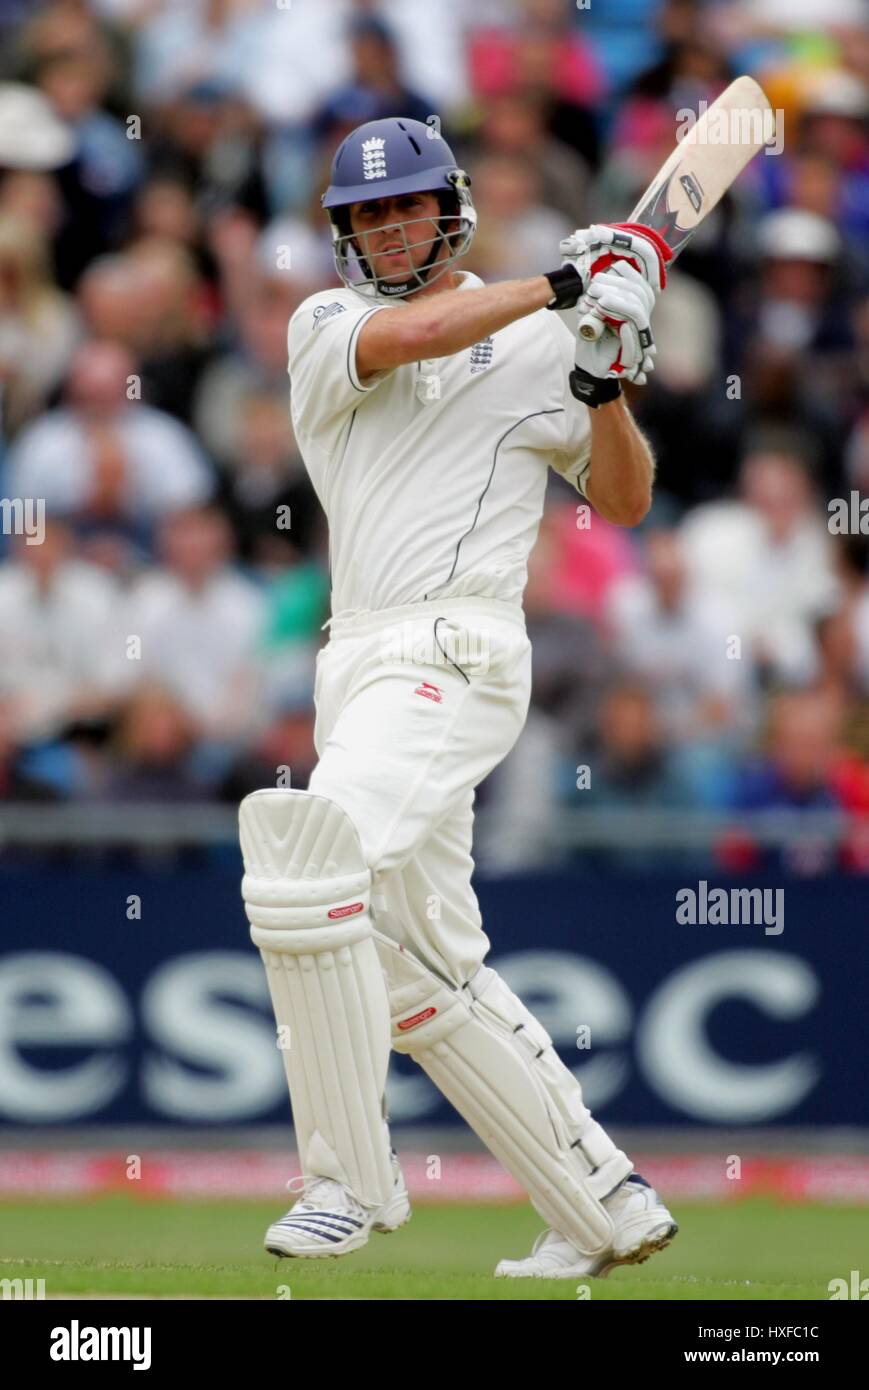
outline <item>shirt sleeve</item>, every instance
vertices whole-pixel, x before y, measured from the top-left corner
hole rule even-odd
[[[589,408],[574,396],[570,389],[568,377],[574,366],[574,338],[557,316],[546,311],[551,324],[563,372],[563,382],[559,388],[564,407],[563,446],[552,454],[551,463],[554,470],[574,487],[582,496],[587,497],[586,486],[591,465],[591,436]]]
[[[360,381],[356,365],[356,349],[359,333],[371,316],[391,307],[385,304],[370,304],[352,291],[332,289],[312,296],[302,303],[291,318],[288,329],[288,371],[290,378],[292,415],[297,431],[308,436],[316,435],[351,411],[394,370],[386,369]]]

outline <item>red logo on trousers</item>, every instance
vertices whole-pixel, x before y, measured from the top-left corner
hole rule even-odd
[[[441,703],[443,698],[443,693],[441,688],[427,682],[423,682],[415,689],[414,693],[425,697],[437,703]]]

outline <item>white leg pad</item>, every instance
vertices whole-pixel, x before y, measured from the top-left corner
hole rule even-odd
[[[344,1184],[364,1206],[379,1207],[395,1194],[389,1136],[384,1116],[384,1095],[390,1051],[390,1016],[387,990],[374,941],[369,907],[370,877],[355,828],[346,813],[328,798],[304,792],[268,788],[245,797],[238,812],[245,873],[241,887],[253,942],[261,949],[279,1033],[283,1033],[282,1055],[289,1087],[298,1148],[304,1175],[330,1177]]]
[[[412,1056],[507,1170],[523,1185],[540,1217],[587,1256],[607,1250],[613,1238],[613,1222],[602,1201],[632,1172],[633,1166],[583,1105],[580,1085],[558,1057],[547,1032],[493,969],[483,966],[459,992],[420,963],[408,950],[375,932],[378,952],[389,984],[393,1049]]]

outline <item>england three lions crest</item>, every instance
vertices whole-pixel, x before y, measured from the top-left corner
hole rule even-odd
[[[365,180],[372,180],[387,177],[387,170],[384,150],[385,140],[380,137],[372,137],[362,143],[362,154],[363,172]]]

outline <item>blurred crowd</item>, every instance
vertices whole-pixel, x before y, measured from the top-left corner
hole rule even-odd
[[[292,437],[286,364],[286,322],[303,297],[336,281],[321,196],[336,143],[359,122],[397,113],[437,122],[471,176],[480,229],[463,267],[489,280],[537,274],[556,263],[558,239],[592,220],[621,220],[673,145],[678,113],[712,101],[739,71],[755,74],[779,113],[781,149],[760,156],[691,243],[656,310],[657,370],[630,401],[658,457],[656,503],[643,527],[627,532],[603,524],[554,473],[525,595],[535,683],[527,728],[507,760],[480,790],[482,862],[499,869],[548,863],[571,852],[554,833],[575,810],[832,812],[844,827],[833,843],[799,836],[787,852],[801,871],[869,870],[869,845],[859,823],[869,812],[869,503],[869,299],[869,20],[863,0],[595,0],[584,6],[565,0],[291,0],[0,0],[0,495],[46,499],[42,543],[14,532],[5,509],[0,572],[0,799],[230,803],[289,767],[293,786],[304,786],[313,764],[313,669],[329,608],[327,528]],[[774,853],[747,833],[717,847],[722,866],[760,865]],[[852,500],[849,527],[830,527],[832,500]],[[631,847],[609,851],[609,862],[630,863]]]

